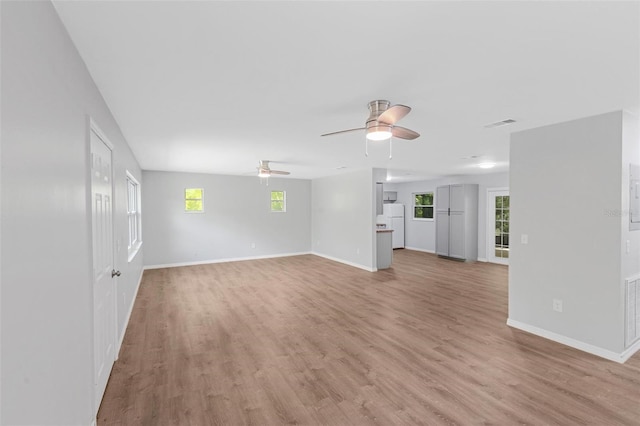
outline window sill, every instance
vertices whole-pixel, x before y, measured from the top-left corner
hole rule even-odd
[[[129,263],[135,258],[140,249],[142,245],[142,242],[140,242],[136,244],[136,245],[129,249],[128,260]]]
[[[430,222],[434,222],[434,219],[432,218],[411,218],[415,221]]]

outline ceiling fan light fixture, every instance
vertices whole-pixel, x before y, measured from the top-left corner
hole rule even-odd
[[[367,128],[367,132],[366,137],[368,140],[376,141],[380,141],[385,140],[391,138],[392,134],[391,130],[391,126],[383,125],[375,125]]]
[[[495,167],[496,165],[496,163],[490,162],[486,162],[484,163],[480,163],[477,165],[479,168],[486,169],[490,169]]]
[[[270,172],[267,170],[259,170],[258,176],[262,178],[266,178],[270,176]]]

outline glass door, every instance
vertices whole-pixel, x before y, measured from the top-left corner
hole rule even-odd
[[[508,264],[510,236],[509,228],[510,212],[510,199],[508,190],[488,190],[488,222],[487,235],[488,233],[487,255],[488,261],[496,263]]]

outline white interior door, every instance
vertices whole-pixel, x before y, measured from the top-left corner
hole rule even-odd
[[[510,232],[509,228],[510,214],[510,204],[509,191],[506,189],[489,189],[487,193],[488,194],[487,205],[487,259],[489,262],[498,263],[507,265],[509,257]]]
[[[90,133],[91,155],[91,185],[93,248],[93,292],[94,314],[94,354],[95,408],[96,414],[103,396],[115,358],[116,336],[115,288],[116,282],[111,275],[114,270],[113,237],[113,209],[112,202],[113,198],[112,175],[112,150],[106,139],[102,137],[92,128]]]

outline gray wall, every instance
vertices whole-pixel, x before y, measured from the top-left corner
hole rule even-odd
[[[311,181],[285,178],[269,178],[268,186],[255,176],[242,176],[144,171],[142,179],[142,197],[143,239],[145,247],[144,262],[147,267],[179,264],[198,263],[311,252]],[[184,188],[204,188],[205,213],[184,213]],[[270,194],[272,190],[286,190],[287,207],[285,213],[271,213],[270,208]]]
[[[405,204],[405,243],[407,248],[435,253],[435,221],[414,220],[412,216],[413,200],[413,193],[420,192],[434,192],[438,186],[461,183],[479,184],[478,229],[478,258],[486,261],[486,236],[487,190],[491,188],[509,188],[509,173],[491,173],[480,175],[455,176],[434,180],[399,183],[384,183],[384,190],[398,191],[398,198],[397,203]],[[437,198],[433,202],[437,204]]]
[[[92,270],[88,170],[88,116],[92,117],[114,145],[115,199],[115,236],[124,248],[117,255],[115,261],[122,274],[118,282],[118,328],[122,331],[142,270],[141,251],[131,264],[127,262],[126,244],[127,238],[125,168],[140,178],[140,170],[121,133],[50,2],[1,2],[2,117],[1,133],[2,147],[1,170],[2,197],[1,308],[1,423],[15,425],[89,425],[93,419],[93,331]]]
[[[631,119],[620,112],[615,112],[512,134],[510,153],[511,229],[513,235],[510,258],[509,301],[509,321],[514,325],[535,330],[540,334],[549,333],[565,343],[594,348],[594,352],[620,354],[624,349],[624,333],[623,274],[636,274],[640,269],[638,263],[640,240],[640,231],[628,232],[627,213],[629,208],[628,194],[629,162],[639,163],[637,118]],[[552,299],[562,299],[563,313],[553,311]],[[633,249],[628,255],[624,250],[628,238]],[[528,245],[520,244],[522,234],[528,234]]]
[[[374,270],[376,266],[374,261],[376,252],[373,243],[375,235],[375,178],[377,174],[374,170],[368,169],[335,176],[316,179],[312,180],[312,249],[315,254],[368,270]]]

